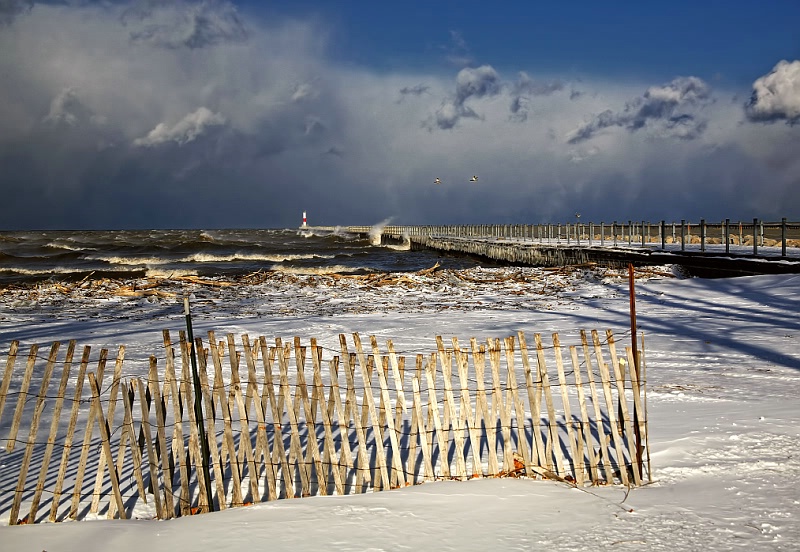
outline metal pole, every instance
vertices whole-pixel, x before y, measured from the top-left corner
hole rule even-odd
[[[209,511],[214,511],[213,498],[209,467],[210,463],[209,456],[210,456],[206,433],[204,427],[204,422],[202,406],[202,390],[199,378],[197,365],[196,354],[188,296],[184,296],[184,310],[186,321],[188,340],[190,348],[194,391],[195,395],[194,407],[201,448],[202,460],[202,468],[206,491]]]
[[[632,353],[634,364],[632,368],[636,372],[637,381],[641,382],[639,364],[639,360],[636,331],[637,331],[634,277],[634,266],[630,262],[628,266],[629,279],[630,318]],[[641,435],[639,429],[637,410],[634,410],[634,433],[636,449],[636,460],[641,478],[643,471],[643,447],[641,443]]]

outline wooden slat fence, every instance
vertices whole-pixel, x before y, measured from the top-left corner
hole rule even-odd
[[[60,359],[61,343],[53,343],[46,357],[35,344],[23,359],[17,342],[11,343],[0,389],[0,427],[7,431],[4,464],[19,473],[16,488],[1,490],[0,509],[11,524],[105,516],[122,518],[147,515],[162,519],[283,498],[377,491],[441,479],[517,476],[556,479],[575,486],[614,484],[637,486],[650,479],[643,344],[639,347],[638,372],[630,346],[618,351],[613,332],[581,331],[575,345],[563,345],[557,333],[546,344],[541,334],[533,334],[531,344],[522,332],[504,339],[436,340],[436,350],[425,354],[403,354],[388,339],[382,348],[375,337],[340,336],[338,345],[323,348],[314,338],[308,343],[229,335],[219,340],[213,332],[194,341],[202,407],[195,409],[190,343],[182,331],[175,343],[167,330],[163,332],[164,356],[150,356],[147,374],[124,374],[125,348],[120,346],[110,375],[108,350],[102,349],[97,360],[91,362],[89,346],[75,363],[76,343],[71,341]],[[197,414],[203,416],[206,440],[198,434]],[[202,458],[210,458],[205,478]],[[58,384],[50,381],[62,366]],[[18,361],[24,373],[14,375]]]

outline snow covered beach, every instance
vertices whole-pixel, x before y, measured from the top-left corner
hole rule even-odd
[[[575,489],[561,483],[521,480],[490,480],[432,483],[401,490],[354,496],[284,500],[169,522],[139,521],[78,522],[2,528],[4,542],[16,550],[106,549],[110,543],[122,551],[147,547],[210,550],[237,544],[266,542],[275,549],[431,549],[475,550],[493,546],[527,549],[546,545],[562,551],[595,548],[673,550],[720,549],[792,550],[800,538],[800,504],[791,483],[800,473],[798,430],[798,299],[800,276],[764,276],[721,280],[675,279],[665,270],[640,274],[637,283],[638,322],[646,342],[650,436],[655,484],[630,491],[619,487]],[[545,333],[611,328],[623,333],[628,323],[627,279],[604,270],[546,271],[535,269],[473,269],[422,274],[389,274],[371,278],[272,273],[261,282],[215,287],[178,281],[157,287],[163,292],[128,296],[86,286],[69,295],[50,285],[5,291],[2,296],[3,349],[11,338],[27,343],[71,339],[100,347],[126,343],[131,358],[145,359],[163,328],[180,329],[183,319],[177,298],[191,291],[196,330],[290,337],[296,335],[324,338],[353,332],[390,338],[403,350],[429,349],[436,335],[480,338],[508,336],[520,329]],[[2,465],[3,489],[14,487],[14,466]]]

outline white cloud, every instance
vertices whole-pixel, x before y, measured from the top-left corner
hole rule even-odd
[[[746,115],[750,121],[770,122],[783,120],[790,124],[800,123],[800,60],[791,61],[781,60],[770,73],[761,77],[754,82],[752,96],[745,108]]]
[[[134,146],[154,146],[172,141],[182,145],[193,141],[203,134],[211,127],[225,125],[226,119],[220,114],[211,112],[208,108],[202,107],[188,114],[171,127],[164,123],[160,123],[148,133],[145,137],[134,140]]]

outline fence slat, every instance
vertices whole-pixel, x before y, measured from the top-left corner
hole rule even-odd
[[[278,347],[268,348],[265,337],[260,337],[259,342],[262,352],[261,356],[264,373],[264,386],[262,392],[262,409],[266,410],[265,403],[268,404],[272,416],[273,430],[273,445],[271,455],[271,462],[270,471],[280,467],[281,491],[276,491],[279,498],[282,492],[284,497],[290,497],[289,490],[293,492],[292,477],[283,443],[282,418],[282,413],[279,409],[275,391],[272,368],[276,354],[282,354],[282,350]],[[277,486],[277,472],[275,478]]]
[[[62,455],[51,504],[51,509],[49,517],[49,521],[54,522],[58,521],[58,508],[60,501],[65,477],[69,462],[69,458],[72,446],[74,433],[77,421],[81,399],[83,384],[89,360],[91,348],[85,345],[79,368],[74,394],[69,423],[64,440]]]
[[[542,383],[542,390],[547,410],[549,422],[549,434],[548,443],[550,450],[548,453],[548,464],[551,453],[555,459],[557,474],[563,478],[566,474],[563,463],[563,457],[556,419],[556,417],[547,367],[545,361],[543,344],[539,333],[534,335],[537,351],[537,358],[539,369],[539,378]]]
[[[511,434],[511,423],[509,410],[506,407],[502,394],[502,384],[500,378],[501,351],[499,339],[490,339],[488,340],[490,364],[492,372],[492,411],[494,416],[500,418],[501,430],[501,448],[503,452],[503,472],[509,473],[514,470],[513,456],[514,450]]]
[[[412,377],[413,403],[414,412],[418,428],[418,434],[420,438],[420,447],[422,450],[423,459],[424,479],[430,480],[435,478],[435,474],[433,468],[429,441],[426,436],[427,432],[424,423],[421,402],[419,380],[417,376]]]
[[[318,441],[316,434],[316,419],[312,409],[308,394],[308,388],[305,377],[305,370],[306,348],[301,346],[300,337],[295,337],[294,341],[294,345],[297,375],[297,383],[295,393],[295,400],[297,404],[301,404],[306,423],[307,437],[306,451],[304,461],[309,466],[313,465],[318,481],[323,479],[323,473]],[[319,491],[323,494],[327,494],[327,490],[324,485],[318,484]]]
[[[628,477],[623,445],[619,437],[620,432],[618,427],[618,423],[614,408],[609,369],[602,356],[599,337],[596,331],[593,331],[593,338],[597,355],[596,359],[599,366],[601,377],[601,382],[604,392],[605,400],[610,427],[610,431],[617,459],[617,464],[619,476],[624,485],[628,486]]]
[[[183,452],[185,447],[182,426],[183,410],[174,362],[175,354],[168,330],[163,330],[162,335],[165,354],[165,386],[169,394],[165,393],[163,398],[166,402],[172,397],[173,413],[172,453],[176,462],[179,462],[179,469],[181,488],[181,493],[178,498],[180,515],[184,516],[191,515],[191,497],[189,491],[189,471],[186,460],[186,456]]]
[[[108,468],[112,489],[114,499],[115,499],[120,519],[126,519],[126,515],[114,461],[110,446],[110,436],[107,421],[103,414],[103,410],[100,404],[100,396],[101,390],[93,373],[89,373],[89,381],[93,396],[92,400],[96,403],[95,411],[97,416],[97,421],[101,436],[103,454],[106,458],[105,464]]]
[[[624,439],[627,444],[628,455],[630,459],[630,467],[632,468],[635,462],[635,453],[636,445],[633,441],[635,436],[631,418],[627,404],[627,400],[625,390],[625,378],[622,368],[622,362],[617,357],[614,338],[611,330],[607,330],[606,334],[613,372],[617,387],[618,402],[622,420],[622,426],[624,434]],[[641,479],[638,469],[631,469],[635,485],[641,485]],[[624,463],[624,472],[628,470],[628,464]],[[634,366],[631,366],[631,372]]]
[[[573,423],[566,380],[564,370],[562,351],[558,333],[553,333],[552,337],[553,341],[555,359],[565,421],[567,432],[567,436],[572,455],[572,459],[573,475],[576,481],[580,478],[582,483],[582,468],[579,466],[582,461],[582,456],[578,451],[578,446],[573,428]]]
[[[150,485],[152,488],[157,515],[158,519],[167,519],[162,502],[160,486],[161,486],[158,471],[158,460],[151,432],[149,407],[145,385],[141,379],[137,378],[135,381],[139,390],[141,417],[141,426],[148,457],[148,466],[150,478]]]
[[[18,481],[9,518],[9,525],[16,525],[18,522],[18,517],[20,510],[22,497],[25,490],[25,486],[26,478],[32,456],[41,415],[45,405],[45,400],[50,379],[56,360],[56,356],[61,343],[55,341],[51,347],[44,374],[42,378],[41,384],[33,416],[31,423],[26,447],[20,467]],[[29,518],[31,523],[35,521],[33,518]]]
[[[447,478],[451,477],[450,463],[448,456],[448,442],[445,438],[440,418],[435,380],[436,355],[434,352],[427,363],[425,373],[427,382],[429,411],[428,414],[427,434],[429,435],[432,430],[435,434],[438,446],[438,456],[441,476]],[[430,429],[433,424],[433,430]]]
[[[276,346],[279,350],[277,354],[280,376],[280,387],[284,405],[289,419],[290,429],[290,440],[289,463],[291,471],[290,475],[294,481],[294,469],[299,471],[301,482],[300,496],[310,496],[310,476],[308,467],[304,460],[297,416],[290,393],[288,373],[288,359],[291,354],[291,344],[282,345],[281,340],[276,340]],[[295,485],[294,496],[298,495]]]
[[[353,470],[353,460],[349,434],[349,411],[342,405],[340,391],[340,387],[338,382],[339,362],[339,357],[335,356],[329,363],[329,368],[331,380],[331,388],[330,395],[333,400],[333,409],[334,413],[330,418],[338,420],[338,425],[340,440],[340,449],[339,464],[340,476],[345,489],[348,481]]]
[[[31,382],[33,370],[38,352],[39,344],[33,344],[30,349],[23,379],[17,400],[17,405],[12,420],[10,431],[7,438],[6,451],[11,452],[15,448],[16,440],[22,416],[27,399],[28,390]]]
[[[11,343],[8,354],[7,361],[2,382],[0,385],[0,423],[2,420],[2,416],[15,363],[18,351],[19,344],[19,340],[13,340]]]
[[[75,481],[72,501],[71,503],[69,517],[71,519],[77,519],[82,487],[83,479],[88,457],[96,416],[94,410],[94,403],[92,403],[85,427],[80,459]],[[101,349],[95,376],[99,386],[102,386],[103,382],[108,353],[108,349]]]
[[[459,379],[461,403],[460,407],[461,417],[461,423],[466,425],[469,439],[469,444],[472,455],[472,477],[475,478],[483,475],[483,468],[481,456],[481,442],[475,427],[475,419],[472,411],[470,390],[468,385],[469,381],[468,376],[468,358],[466,353],[462,352],[457,338],[453,336],[452,340],[454,352]],[[476,410],[477,408],[477,397],[476,399]]]
[[[488,463],[488,474],[496,474],[500,471],[496,451],[496,420],[494,416],[490,416],[486,395],[485,380],[485,364],[486,350],[484,345],[479,346],[474,336],[470,341],[473,355],[473,365],[476,375],[476,413],[475,424],[476,428],[482,427],[486,435]],[[479,457],[482,455],[479,451]]]
[[[521,400],[519,397],[514,358],[515,340],[513,336],[505,339],[506,362],[507,366],[507,387],[509,391],[510,401],[507,407],[510,412],[512,409],[516,412],[514,417],[517,421],[517,445],[522,461],[523,468],[531,465],[531,458],[529,446],[525,432],[524,424],[526,417],[526,413]],[[518,469],[515,463],[514,469],[515,473]],[[511,430],[513,434],[513,426]]]
[[[364,400],[363,404],[366,405],[371,423],[375,445],[375,450],[379,473],[381,489],[388,489],[390,485],[385,452],[382,428],[379,419],[371,386],[371,369],[368,367],[359,334],[353,334],[353,338],[364,387]]]
[[[217,498],[217,510],[224,510],[227,505],[223,473],[221,467],[222,460],[220,456],[215,426],[214,407],[214,398],[209,384],[207,371],[208,365],[208,350],[204,349],[201,338],[195,338],[197,349],[200,382],[205,406],[205,424],[210,460],[213,469]]]
[[[50,430],[44,454],[42,459],[36,489],[32,501],[28,518],[31,522],[35,521],[41,497],[46,480],[50,461],[59,427],[59,421],[70,373],[73,355],[77,343],[73,340],[69,342],[63,366],[62,375],[56,397],[56,400],[51,418]]]
[[[355,369],[355,354],[350,354],[347,347],[345,335],[339,335],[347,387],[345,407],[345,419],[348,426],[352,418],[357,440],[357,462],[355,470],[355,492],[360,493],[366,492],[364,479],[367,475],[371,475],[371,470],[367,455],[367,447],[364,427],[358,414],[354,375]]]
[[[600,457],[607,484],[613,484],[613,469],[608,448],[608,443],[611,437],[606,437],[601,409],[601,400],[598,394],[594,378],[593,369],[588,341],[585,331],[581,331],[581,338],[587,370],[587,374],[595,415],[595,427],[597,434],[599,448],[597,453]],[[594,342],[595,331],[592,335]],[[595,355],[599,353],[596,350]]]
[[[591,482],[595,484],[599,483],[599,476],[595,454],[592,453],[591,429],[584,390],[578,353],[576,346],[569,346],[570,353],[575,380],[579,406],[581,414],[581,421],[578,427],[580,431],[578,438],[579,454],[576,465],[579,469],[579,476],[576,481],[579,486],[583,485],[586,470],[585,459],[584,443],[588,452],[589,464],[589,474]]]
[[[386,418],[387,431],[389,438],[392,454],[392,467],[398,480],[399,486],[405,486],[405,478],[404,469],[402,463],[402,454],[396,430],[395,421],[390,414]],[[377,372],[382,401],[389,409],[391,404],[385,370],[379,369]],[[376,358],[380,357],[377,341],[375,337],[371,335],[371,341]],[[387,357],[387,364],[390,362]]]
[[[523,369],[532,423],[532,434],[533,440],[531,448],[531,461],[540,466],[547,467],[548,458],[546,454],[544,442],[542,438],[541,419],[541,398],[542,388],[541,379],[538,375],[538,367],[536,381],[533,379],[529,353],[524,333],[520,330],[517,335],[523,365]],[[535,472],[529,475],[536,476]],[[539,351],[537,347],[537,355]]]
[[[115,364],[115,368],[109,398],[109,402],[107,414],[105,418],[109,424],[113,425],[117,398],[125,352],[125,347],[120,345]],[[98,459],[98,470],[96,476],[91,508],[91,513],[97,513],[100,499],[102,495],[102,484],[104,476],[104,470],[106,459],[102,454]]]
[[[151,356],[148,380],[148,387],[150,391],[156,413],[157,454],[160,453],[160,463],[163,482],[164,504],[166,519],[170,519],[175,517],[174,495],[174,476],[172,468],[169,464],[169,451],[165,433],[165,406],[162,400],[157,368],[157,360],[155,356]]]
[[[214,394],[217,398],[223,419],[223,436],[221,462],[227,458],[231,472],[232,484],[232,489],[231,505],[241,505],[243,501],[241,490],[241,472],[239,463],[237,459],[235,445],[232,433],[232,424],[229,405],[225,391],[225,385],[222,370],[221,352],[217,345],[213,332],[208,332],[209,340],[209,346],[215,371],[214,388]]]
[[[329,413],[329,409],[325,406],[324,387],[321,375],[321,351],[314,340],[312,344],[311,352],[313,369],[313,380],[317,395],[321,400],[321,407],[318,409],[322,418],[324,434],[323,440],[325,453],[325,458],[328,468],[324,470],[322,474],[318,474],[321,486],[324,485],[325,489],[325,494],[327,494],[327,474],[331,471],[334,481],[335,492],[340,495],[344,495],[344,487],[340,472],[338,468],[333,466],[336,455],[332,432],[332,422]]]

